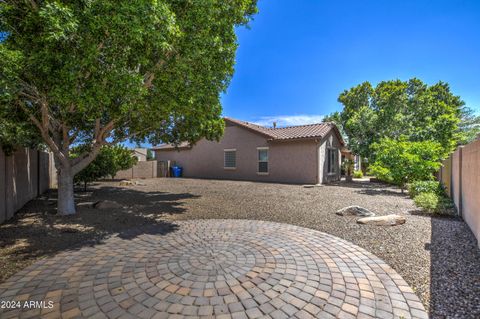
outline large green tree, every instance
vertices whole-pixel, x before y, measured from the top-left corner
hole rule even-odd
[[[37,133],[54,154],[59,180],[58,212],[62,214],[74,214],[73,178],[96,157],[102,146],[118,143],[125,140],[159,142],[196,141],[203,137],[217,139],[223,131],[219,94],[226,89],[233,74],[237,42],[234,27],[246,24],[257,10],[255,0],[58,0],[54,1],[34,0],[24,1],[6,0],[0,2],[0,30],[6,37],[0,44],[0,120],[11,119],[26,129],[33,123]],[[72,145],[86,145],[85,152],[76,158],[71,156]]]
[[[394,80],[381,82],[374,88],[368,81],[341,93],[338,100],[344,105],[343,110],[335,116],[348,138],[349,146],[355,153],[367,158],[374,156],[372,145],[379,142],[383,138],[397,139],[403,137],[412,142],[433,141],[440,143],[444,154],[448,154],[465,138],[460,126],[465,103],[452,93],[447,83],[439,82],[430,86],[415,78],[407,81]]]

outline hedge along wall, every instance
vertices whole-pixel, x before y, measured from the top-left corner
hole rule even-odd
[[[50,159],[48,153],[23,148],[13,153],[11,156],[6,156],[0,148],[0,223],[12,218],[15,212],[21,208],[30,200],[45,192],[49,188],[50,182]]]
[[[480,247],[480,139],[473,142],[456,150],[448,159],[444,161],[444,166],[441,170],[439,176],[440,181],[445,185],[449,196],[452,198],[459,213],[468,225],[477,239]]]

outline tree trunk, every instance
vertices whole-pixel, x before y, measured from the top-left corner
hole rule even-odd
[[[58,201],[57,212],[61,215],[68,215],[75,214],[76,212],[74,200],[74,184],[73,180],[74,176],[71,167],[61,167],[58,171]]]

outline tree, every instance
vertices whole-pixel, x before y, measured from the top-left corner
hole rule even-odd
[[[430,141],[435,141],[441,144],[444,154],[450,153],[462,139],[463,134],[459,126],[461,121],[462,111],[464,103],[459,97],[452,94],[447,83],[442,82],[429,86],[415,78],[408,81],[393,80],[380,82],[375,88],[368,81],[341,93],[338,100],[345,107],[336,117],[348,138],[349,149],[365,158],[371,159],[373,154],[371,146],[384,138],[398,139],[404,137],[411,142]]]
[[[149,149],[147,149],[147,153],[146,158],[147,161],[150,161],[155,159],[154,153]]]
[[[461,113],[461,121],[459,127],[462,137],[461,144],[467,144],[477,139],[480,134],[480,116],[475,113],[473,109],[467,107],[463,107]]]
[[[216,0],[194,1],[164,0],[97,0],[21,1],[8,0],[0,2],[0,33],[7,36],[0,44],[0,67],[1,121],[12,116],[18,116],[20,126],[28,120],[54,155],[58,176],[58,213],[63,214],[74,214],[73,178],[93,161],[104,145],[113,145],[126,140],[137,142],[148,141],[155,144],[161,142],[178,143],[182,141],[195,142],[202,138],[217,139],[222,135],[224,125],[221,115],[220,93],[226,89],[233,74],[237,44],[234,26],[247,24],[256,10],[256,0],[238,0],[226,1]],[[71,153],[73,145],[82,145],[84,152],[73,158]]]
[[[98,155],[90,164],[75,176],[74,180],[78,183],[83,183],[86,192],[87,187],[87,183],[92,182],[101,178],[109,177],[113,178],[118,171],[128,169],[134,166],[137,161],[137,157],[133,156],[132,151],[127,148],[120,145],[113,146],[102,146]],[[84,152],[83,147],[72,148],[72,157],[78,156]]]
[[[441,165],[440,161],[442,160],[443,148],[440,143],[431,141],[411,142],[403,138],[396,140],[388,138],[382,138],[380,142],[372,144],[372,149],[375,153],[375,162],[370,165],[370,172],[379,178],[386,181],[392,182],[400,186],[403,192],[406,184],[415,181],[433,180],[435,172],[439,169]]]

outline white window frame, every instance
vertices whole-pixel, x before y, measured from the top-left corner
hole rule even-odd
[[[270,168],[269,161],[269,147],[257,147],[257,174],[260,175],[269,175]],[[260,161],[259,156],[259,151],[261,150],[267,150],[267,161]],[[260,172],[259,169],[259,163],[262,162],[266,162],[267,164],[267,172]]]
[[[235,170],[237,167],[236,154],[237,150],[235,149],[224,149],[224,168],[226,170]],[[235,152],[235,167],[228,167],[225,165],[226,163],[226,153],[229,152]]]
[[[335,164],[337,160],[338,162],[338,149],[333,147],[327,147],[327,155],[326,153],[327,161],[327,174],[329,175],[333,175],[337,174],[337,167]],[[331,165],[331,166],[333,169],[333,171],[330,171],[329,169],[330,155],[330,151],[332,151],[334,155],[333,154],[333,159]]]

